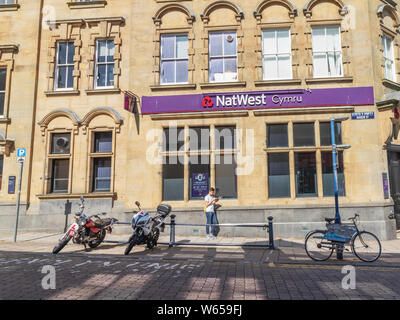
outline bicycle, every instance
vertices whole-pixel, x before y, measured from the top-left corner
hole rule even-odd
[[[355,216],[347,220],[352,220],[353,224],[334,224],[335,218],[325,218],[327,230],[315,230],[308,233],[305,239],[305,249],[308,256],[315,261],[326,261],[332,256],[334,249],[351,251],[343,246],[349,245],[353,254],[354,254],[361,260],[365,262],[375,262],[381,255],[381,245],[379,240],[373,233],[366,231],[359,231],[357,224],[357,218],[360,216],[356,213]]]

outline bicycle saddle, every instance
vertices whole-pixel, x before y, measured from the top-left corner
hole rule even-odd
[[[325,218],[325,221],[329,223],[332,223],[330,222],[335,221],[335,218]]]

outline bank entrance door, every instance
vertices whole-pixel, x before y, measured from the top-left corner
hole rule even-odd
[[[391,196],[394,202],[394,212],[396,219],[396,228],[400,230],[400,152],[394,151],[388,151],[388,166],[389,170],[390,192]]]

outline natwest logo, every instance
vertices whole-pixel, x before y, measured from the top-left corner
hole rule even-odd
[[[202,101],[202,106],[205,108],[212,108],[214,104],[210,97],[209,96],[205,96],[203,102]]]

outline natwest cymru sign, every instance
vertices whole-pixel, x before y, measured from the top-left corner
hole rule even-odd
[[[295,90],[258,91],[254,92],[232,92],[185,95],[162,96],[142,97],[142,114],[173,113],[237,110],[265,109],[278,108],[292,108],[323,107],[365,105],[374,105],[373,87],[352,87],[350,88],[343,88]]]

